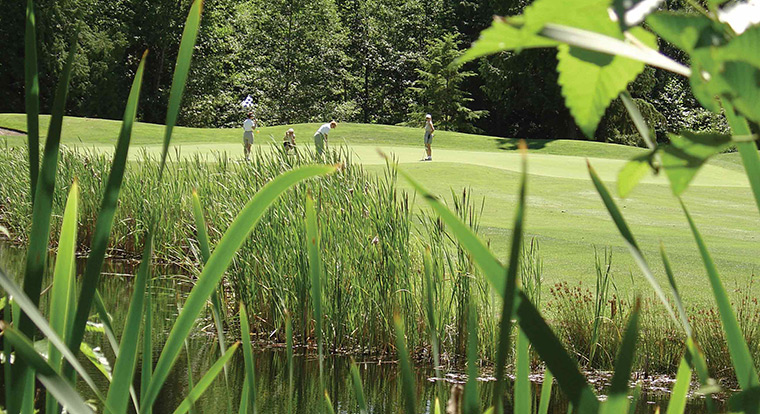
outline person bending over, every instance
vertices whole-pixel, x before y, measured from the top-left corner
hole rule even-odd
[[[319,127],[317,131],[314,136],[314,141],[316,149],[318,155],[322,155],[326,146],[328,142],[328,135],[332,129],[337,127],[337,122],[333,120],[332,122],[326,123]]]

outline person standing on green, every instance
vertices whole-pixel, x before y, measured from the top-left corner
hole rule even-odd
[[[337,122],[333,120],[332,122],[326,123],[319,127],[317,131],[314,136],[314,141],[317,153],[320,157],[323,153],[328,141],[328,135],[332,129],[337,127]]]
[[[423,161],[432,161],[432,152],[431,147],[432,141],[434,134],[435,129],[432,122],[432,118],[431,114],[426,114],[425,126],[424,143],[427,155],[426,158],[423,158]]]
[[[251,147],[254,141],[254,131],[257,126],[256,121],[252,112],[249,111],[247,119],[243,123],[244,135],[243,133],[244,154],[245,160],[249,160],[250,158]]]

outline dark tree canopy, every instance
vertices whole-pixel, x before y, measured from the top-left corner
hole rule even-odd
[[[267,124],[296,123],[334,118],[354,122],[396,124],[418,119],[421,113],[432,111],[441,128],[465,131],[481,131],[490,135],[541,138],[583,138],[566,108],[556,82],[556,52],[551,49],[504,53],[467,64],[452,71],[439,65],[467,48],[490,23],[493,15],[521,14],[528,0],[205,0],[202,25],[180,118],[181,125],[210,127],[238,125],[244,111],[238,103],[249,94],[254,98],[256,116]],[[140,121],[163,123],[174,63],[189,0],[37,0],[41,110],[49,112],[53,89],[74,33],[80,29],[78,52],[67,111],[70,115],[119,119],[140,56],[146,48],[150,51],[139,112]],[[724,120],[699,109],[686,81],[654,68],[628,87],[634,97],[641,102],[660,138],[683,128],[722,128]],[[4,54],[0,62],[0,112],[23,112],[25,1],[0,0],[0,43]],[[632,143],[632,129],[619,103],[611,105],[594,139]],[[663,43],[663,52],[679,59],[678,51]],[[685,8],[681,1],[666,1],[667,8]]]

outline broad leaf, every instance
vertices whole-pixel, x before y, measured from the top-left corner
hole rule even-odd
[[[647,154],[635,157],[627,162],[618,174],[617,188],[619,196],[623,198],[628,196],[633,189],[650,171],[650,164],[651,154]]]
[[[661,163],[670,182],[673,193],[679,195],[683,193],[698,171],[710,157],[721,152],[731,144],[731,136],[713,133],[694,133],[686,131],[681,135],[669,134],[671,144],[663,148],[660,154]]]
[[[518,28],[507,22],[504,18],[496,17],[490,27],[482,31],[478,40],[473,43],[472,47],[465,52],[458,60],[460,62],[467,62],[480,57],[504,51],[514,50],[519,51],[523,49],[530,48],[552,47],[558,45],[556,41],[531,34],[522,31]]]
[[[593,137],[595,130],[607,107],[644,68],[644,63],[624,57],[605,54],[566,45],[559,45],[557,55],[558,61],[557,70],[559,74],[558,82],[561,87],[565,102],[576,123],[587,137]],[[656,46],[655,37],[642,29],[632,29],[637,37],[647,45]]]
[[[725,45],[719,48],[715,52],[715,58],[726,60],[732,60],[745,62],[751,64],[756,68],[760,68],[760,56],[757,52],[760,48],[760,26],[752,26],[743,33],[730,41]]]
[[[707,46],[711,45],[710,41],[714,38],[722,35],[719,29],[713,21],[702,15],[668,12],[658,12],[647,17],[646,22],[651,29],[665,40],[682,50],[688,53],[693,52],[695,48]]]

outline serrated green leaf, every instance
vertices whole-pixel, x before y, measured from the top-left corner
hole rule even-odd
[[[637,156],[627,162],[619,172],[617,184],[618,194],[621,198],[627,197],[636,185],[650,172],[650,154]]]
[[[732,60],[745,62],[750,64],[757,68],[760,68],[760,56],[757,52],[760,48],[760,26],[752,26],[740,35],[732,39],[722,47],[716,48],[714,58],[724,60]]]
[[[711,156],[719,153],[730,145],[732,140],[729,135],[713,133],[696,133],[685,131],[680,135],[669,134],[671,143],[660,150],[660,160],[671,185],[671,189],[676,196],[683,193],[698,171]]]
[[[760,106],[756,103],[760,102],[760,70],[748,63],[742,62],[730,61],[723,64],[720,76],[725,82],[727,89],[721,91],[724,99],[730,99],[736,109],[749,119],[755,122],[760,122]]]
[[[552,47],[559,44],[558,42],[529,33],[522,31],[502,18],[496,17],[491,26],[480,33],[480,37],[473,44],[457,61],[464,63],[480,57],[504,51],[519,50],[530,48]]]
[[[587,137],[593,137],[595,130],[607,107],[644,68],[644,63],[620,56],[615,56],[561,44],[558,48],[557,57],[558,61],[557,70],[559,74],[558,83],[561,88],[566,104],[576,123]],[[635,35],[647,45],[657,45],[654,36],[641,29],[636,31]]]
[[[722,36],[721,32],[717,30],[713,21],[701,15],[662,11],[652,14],[646,18],[646,22],[651,29],[665,40],[682,50],[688,53],[693,52],[695,48],[709,45],[708,40],[715,36]]]

